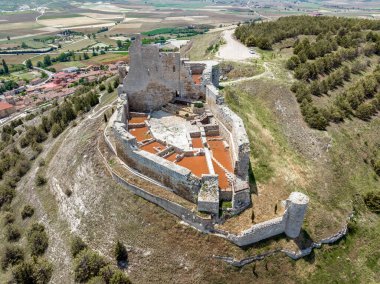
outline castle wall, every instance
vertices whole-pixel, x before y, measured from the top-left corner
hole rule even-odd
[[[261,223],[255,224],[250,228],[237,235],[220,230],[215,230],[216,232],[224,235],[225,237],[239,246],[245,246],[280,234],[284,233],[291,238],[295,238],[299,236],[309,200],[307,196],[299,192],[292,192],[286,202],[286,206],[284,214],[281,216]]]
[[[135,194],[163,208],[170,213],[178,217],[199,230],[204,231],[208,231],[213,225],[211,219],[203,219],[198,216],[188,209],[176,203],[155,195],[139,187],[137,187],[128,183],[123,179],[113,172],[112,171],[112,176],[116,181],[124,186]]]
[[[115,121],[113,125],[113,129],[115,137],[116,150],[118,155],[131,167],[169,187],[173,188],[177,194],[192,202],[196,203],[198,193],[201,185],[200,180],[193,175],[190,170],[172,163],[159,156],[153,154],[139,149],[137,143],[136,138],[127,131],[123,122]]]
[[[215,118],[220,122],[220,133],[229,143],[231,147],[233,161],[235,170],[235,174],[244,179],[248,178],[249,161],[250,151],[250,146],[248,138],[243,122],[240,117],[236,115],[233,111],[224,104],[224,100],[217,89],[212,85],[206,85],[206,101]]]

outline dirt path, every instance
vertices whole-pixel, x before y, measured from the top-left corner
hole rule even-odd
[[[253,53],[250,52],[250,49],[240,42],[233,37],[234,30],[227,30],[223,32],[224,41],[225,39],[226,43],[226,44],[221,46],[219,51],[217,54],[217,58],[224,59],[222,60],[237,61],[241,61],[261,57],[257,54]]]
[[[252,80],[262,79],[264,78],[275,79],[275,76],[271,69],[266,61],[263,65],[263,66],[265,70],[263,73],[250,77],[245,77],[234,80],[224,82],[220,82],[220,85],[223,86],[228,86]]]

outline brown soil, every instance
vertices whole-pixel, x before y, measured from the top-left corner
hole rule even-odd
[[[130,129],[129,131],[132,135],[136,137],[137,141],[140,142],[144,140],[151,139],[152,137],[148,131],[149,131],[147,126],[142,128],[138,128]]]
[[[164,144],[155,141],[153,142],[148,144],[141,147],[139,148],[141,149],[151,153],[155,154],[167,148],[166,147]],[[159,149],[158,151],[155,149]]]
[[[203,148],[203,146],[201,138],[192,138],[192,142],[193,148]]]
[[[190,157],[185,157],[180,161],[177,164],[186,168],[187,168],[192,171],[192,173],[201,178],[202,174],[209,174],[209,170],[207,165],[206,158],[205,156],[194,156]]]

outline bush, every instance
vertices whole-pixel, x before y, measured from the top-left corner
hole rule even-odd
[[[124,245],[119,241],[118,240],[115,246],[114,253],[115,259],[119,262],[124,262],[128,261],[128,254],[126,249]]]
[[[373,212],[373,213],[380,214],[380,192],[370,192],[364,196],[364,201],[369,210]]]
[[[21,213],[22,219],[25,219],[30,217],[33,216],[34,212],[34,208],[29,205],[25,205]]]
[[[13,279],[15,283],[45,284],[49,283],[52,273],[53,268],[51,264],[45,260],[37,259],[33,262],[23,262],[16,266],[13,270]]]
[[[32,225],[32,227],[28,233],[27,239],[31,250],[31,254],[34,256],[42,255],[44,253],[48,246],[48,237],[45,231],[45,229],[43,225],[36,223]]]
[[[5,204],[10,204],[15,195],[15,190],[6,185],[2,184],[1,186],[0,184],[0,208]]]
[[[81,238],[77,236],[75,236],[71,239],[71,243],[70,248],[72,256],[75,257],[83,250],[87,248],[87,246]]]
[[[45,166],[45,160],[44,159],[40,159],[39,164],[40,168],[41,167]]]
[[[15,265],[23,261],[24,257],[24,253],[21,247],[17,246],[6,246],[3,253],[1,261],[2,269],[4,269],[5,270],[8,266],[13,265]]]
[[[203,108],[204,106],[205,105],[201,102],[195,102],[194,105],[194,107],[199,108]]]
[[[7,225],[5,229],[5,233],[7,240],[11,242],[15,242],[18,241],[21,235],[19,229],[14,225],[10,225],[12,224],[8,225]]]
[[[110,283],[110,281],[116,270],[116,269],[109,265],[107,265],[101,269],[99,273],[106,284]]]
[[[379,160],[373,162],[373,166],[374,170],[376,173],[376,174],[380,176],[380,159],[377,159]]]
[[[7,212],[4,217],[4,224],[7,225],[13,223],[15,220],[14,214],[10,212]]]
[[[45,184],[46,184],[47,181],[46,178],[39,174],[38,176],[37,174],[36,180],[36,182],[35,180],[37,186],[41,186]]]
[[[369,103],[364,103],[359,105],[355,113],[357,117],[363,120],[369,120],[376,112],[376,108],[373,104]]]
[[[55,123],[54,123],[51,130],[52,136],[54,138],[55,138],[60,134],[64,131],[63,130],[61,126],[59,125],[61,124]]]
[[[80,252],[75,259],[74,264],[75,281],[82,283],[87,281],[92,278],[100,275],[100,270],[107,265],[105,261],[98,253],[88,250],[90,249],[85,249]]]
[[[118,270],[116,270],[109,282],[111,284],[130,284],[131,282],[128,278],[122,271]]]

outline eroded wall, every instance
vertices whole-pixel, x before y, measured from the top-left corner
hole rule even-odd
[[[157,155],[139,149],[136,138],[127,131],[125,122],[121,121],[124,117],[123,112],[125,107],[119,107],[115,122],[113,124],[113,129],[117,154],[131,167],[173,189],[177,194],[190,201],[196,203],[199,190],[201,186],[200,180],[193,175],[190,170],[172,163]]]
[[[140,111],[147,112],[157,110],[171,101],[177,96],[195,99],[200,98],[200,87],[193,83],[190,71],[184,64],[180,57],[180,53],[176,52],[159,52],[159,47],[156,45],[142,45],[141,35],[136,35],[129,49],[130,59],[130,66],[128,75],[123,79],[123,90],[128,96],[130,107],[132,111]]]
[[[219,123],[220,127],[220,132],[224,139],[228,140],[231,147],[232,153],[232,159],[234,164],[235,174],[245,180],[248,178],[250,150],[250,146],[248,138],[242,119],[238,116],[228,107],[224,104],[224,100],[217,89],[212,85],[206,85],[206,103]]]

